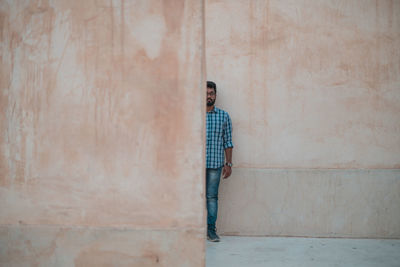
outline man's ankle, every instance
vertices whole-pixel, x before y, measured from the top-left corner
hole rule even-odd
[[[220,238],[216,233],[215,229],[210,229],[209,231],[208,229],[207,235],[207,239],[210,241],[215,242],[219,242],[220,240]]]

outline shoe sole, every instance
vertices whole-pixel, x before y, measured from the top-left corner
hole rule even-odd
[[[218,239],[212,239],[208,237],[207,236],[207,240],[209,240],[211,242],[220,242],[220,240]]]

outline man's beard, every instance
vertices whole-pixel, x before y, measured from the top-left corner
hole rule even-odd
[[[215,100],[209,99],[207,99],[207,106],[213,106],[215,102]]]

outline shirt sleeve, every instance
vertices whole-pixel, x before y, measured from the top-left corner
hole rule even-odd
[[[232,135],[232,125],[231,120],[229,114],[226,113],[226,125],[223,137],[224,145],[224,149],[231,148],[233,148]]]

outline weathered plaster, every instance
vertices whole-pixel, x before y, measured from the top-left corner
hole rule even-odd
[[[204,236],[203,231],[193,230],[144,230],[86,227],[26,226],[0,226],[0,266],[7,266],[102,266],[135,266],[139,267],[154,266],[204,266],[203,257],[197,256],[204,246]]]
[[[236,166],[247,168],[400,168],[400,90],[400,1],[325,1],[311,4],[307,1],[220,1],[208,0],[206,5],[207,67],[208,78],[216,81],[219,86],[218,103],[229,111],[233,118]]]
[[[221,201],[220,231],[238,234],[330,236],[399,237],[399,176],[390,176],[391,170],[400,169],[400,2],[387,0],[381,1],[345,1],[261,0],[250,1],[206,0],[206,13],[207,78],[216,82],[218,86],[217,104],[230,113],[233,123],[233,140],[235,144],[233,155],[234,166],[232,179],[225,180],[221,186],[224,196]],[[357,194],[375,196],[369,202],[375,204],[366,208],[360,203],[343,210],[333,207],[341,201],[336,194],[331,202],[324,198],[324,192],[335,189],[328,183],[340,181],[349,191],[341,196],[349,203]],[[303,175],[296,179],[287,179],[287,184],[269,178],[271,169],[276,170],[283,181],[290,170],[307,171],[316,185],[312,187],[307,186],[307,177]],[[284,204],[279,200],[267,195],[272,189],[276,192],[289,192]],[[246,187],[247,182],[267,194],[259,199],[254,199],[254,192]],[[308,196],[322,201],[320,209],[315,209]],[[336,228],[330,225],[330,219],[343,220],[343,225]],[[376,183],[392,193],[387,195],[376,192]],[[340,174],[348,179],[332,177],[330,170],[344,171]],[[381,214],[386,207],[392,211],[379,218],[370,214]],[[368,174],[369,170],[378,171],[373,180]],[[273,207],[283,207],[289,205],[275,213]],[[353,169],[360,170],[357,176],[353,176]],[[359,193],[355,180],[364,191]],[[302,225],[295,220],[302,215]],[[248,206],[232,205],[245,202]],[[304,216],[315,210],[314,216]],[[370,226],[376,223],[381,225],[376,228]],[[306,229],[307,225],[313,225],[313,229]],[[371,221],[358,223],[366,218]],[[302,209],[295,209],[302,203]],[[303,195],[297,196],[299,189]]]
[[[203,164],[204,114],[204,55],[203,2],[196,0],[158,1],[91,0],[87,1],[27,1],[0,1],[1,75],[0,88],[0,225],[38,225],[60,225],[68,227],[110,227],[112,232],[121,227],[129,229],[173,229],[204,230],[204,203],[203,188],[204,170],[199,167]],[[204,246],[194,257],[201,262],[204,255]],[[85,263],[96,257],[85,253]],[[27,239],[35,246],[36,240]]]
[[[219,211],[218,229],[223,233],[231,235],[255,235],[325,237],[382,238],[400,238],[400,170],[349,170],[327,169],[322,170],[314,169],[256,169],[236,168],[229,180],[224,180],[220,188],[220,198],[221,203]]]

